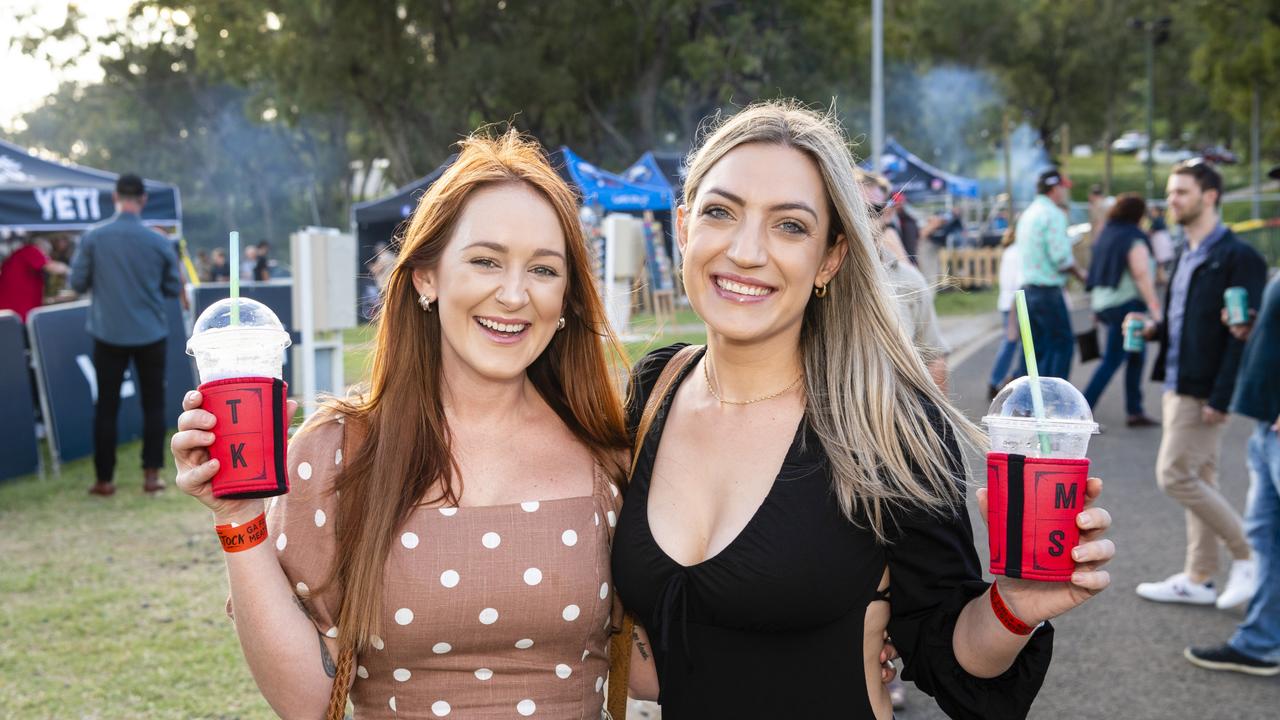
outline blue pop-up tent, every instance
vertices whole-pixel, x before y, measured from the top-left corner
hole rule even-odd
[[[913,202],[932,196],[942,196],[979,198],[979,184],[977,180],[949,173],[931,165],[909,151],[894,139],[887,139],[878,169],[889,181],[895,190],[900,190]]]
[[[623,176],[605,171],[584,160],[567,147],[562,146],[552,159],[558,170],[580,190],[584,204],[598,205],[606,211],[632,212],[649,210],[654,211],[670,211],[674,198],[671,186],[660,175],[654,178],[655,184],[633,181]]]
[[[113,216],[115,211],[112,195],[118,175],[108,172],[71,164],[63,164],[36,157],[19,146],[0,140],[0,228],[31,231],[52,231],[85,230]],[[143,180],[148,199],[142,213],[142,222],[150,225],[181,228],[180,197],[178,187],[152,180]]]

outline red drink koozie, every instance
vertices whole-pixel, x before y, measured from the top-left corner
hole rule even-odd
[[[286,414],[287,385],[282,380],[268,377],[242,377],[216,380],[204,383],[198,387],[203,396],[202,408],[215,416],[216,422],[212,430],[216,437],[209,450],[211,457],[219,461],[219,469],[212,481],[213,495],[218,498],[247,499],[270,497],[288,492],[287,460],[286,453],[288,420]]]
[[[1076,516],[1083,510],[1089,462],[1087,458],[1041,458],[990,451],[987,456],[988,480],[988,526],[991,573],[1008,577],[1042,581],[1069,581],[1076,566],[1070,552],[1080,542]]]

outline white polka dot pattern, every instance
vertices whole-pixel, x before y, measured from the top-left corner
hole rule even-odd
[[[622,491],[601,474],[592,492],[553,500],[525,496],[512,503],[485,507],[415,507],[398,530],[387,563],[381,637],[370,635],[357,660],[352,699],[363,714],[393,716],[452,719],[484,713],[514,717],[599,717],[615,589],[609,574],[608,540],[618,521]],[[345,461],[339,449],[342,427],[336,422],[321,424],[289,445],[294,480],[290,494],[273,498],[271,537],[281,550],[277,556],[292,589],[305,601],[323,635],[338,635],[336,592],[317,586],[330,567],[338,498],[331,488]],[[592,681],[599,678],[599,692],[592,694]]]

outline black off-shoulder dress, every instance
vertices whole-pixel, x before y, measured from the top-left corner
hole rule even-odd
[[[890,633],[906,664],[902,676],[933,697],[950,717],[979,720],[1025,717],[1043,681],[1051,660],[1053,628],[1047,623],[1038,630],[1007,672],[991,680],[971,676],[958,664],[952,649],[953,626],[966,603],[986,590],[966,509],[949,519],[927,514],[899,514],[887,545],[877,543],[872,533],[849,522],[839,511],[821,443],[805,421],[800,423],[781,469],[763,503],[738,536],[721,553],[693,566],[678,565],[655,543],[648,521],[648,493],[654,460],[675,390],[697,363],[690,363],[665,397],[649,431],[620,516],[613,547],[613,579],[624,605],[634,612],[649,632],[661,684],[660,699],[666,719],[823,718],[875,720],[867,694],[862,656],[864,616],[887,564],[891,575]],[[663,367],[682,345],[654,350],[637,365],[632,381],[640,384],[628,414],[633,430]],[[946,435],[959,484],[964,482],[963,466],[954,436]]]

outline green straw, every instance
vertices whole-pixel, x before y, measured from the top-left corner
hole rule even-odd
[[[1016,305],[1023,350],[1031,389],[1033,408],[1037,424],[1043,423],[1046,419],[1042,392],[1027,308],[1024,290],[1018,290],[1015,295]],[[1042,453],[1048,455],[1051,450],[1049,438],[1041,429],[1038,433]]]
[[[232,302],[230,324],[237,327],[240,323],[239,292],[240,273],[239,266],[239,233],[235,231],[230,231],[230,297]]]

